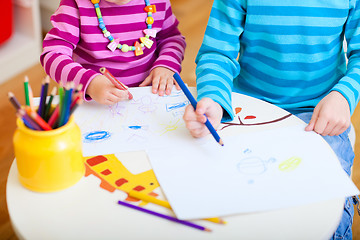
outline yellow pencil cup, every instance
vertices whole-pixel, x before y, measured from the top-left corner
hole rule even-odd
[[[40,192],[52,192],[62,190],[71,186],[78,182],[84,175],[85,168],[82,153],[81,131],[75,122],[72,115],[67,124],[59,128],[48,131],[39,131],[28,129],[20,119],[17,120],[17,128],[14,134],[13,141],[20,183],[25,187],[33,191]]]

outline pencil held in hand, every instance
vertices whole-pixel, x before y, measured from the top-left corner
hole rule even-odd
[[[128,91],[128,92],[129,100],[133,99],[133,98],[132,94],[128,90],[128,87],[124,84],[118,80],[104,67],[102,67],[101,69],[100,67],[100,72],[105,76],[118,88],[122,90],[123,90]]]
[[[173,76],[176,81],[192,105],[195,111],[197,104],[197,102],[183,81],[178,73],[175,73],[174,76]],[[215,129],[212,125],[208,119],[204,113],[205,118],[206,117],[206,121],[205,124],[208,129],[217,142],[222,146],[224,146],[224,144],[222,140],[218,134],[217,133]]]

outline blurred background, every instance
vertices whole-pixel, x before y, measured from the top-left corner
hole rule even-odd
[[[24,77],[27,76],[35,94],[40,92],[41,82],[45,76],[44,70],[39,62],[39,58],[42,48],[42,40],[47,31],[51,28],[50,21],[50,17],[57,8],[60,0],[2,0],[2,10],[0,16],[0,20],[2,27],[0,33],[0,108],[1,115],[0,120],[0,240],[5,239],[18,239],[15,234],[11,226],[6,203],[6,181],[9,170],[14,158],[12,139],[13,134],[15,130],[15,111],[8,100],[7,94],[11,90],[22,104],[24,102],[23,85]],[[173,11],[180,22],[179,29],[186,38],[187,46],[181,76],[186,83],[191,86],[195,86],[195,58],[201,44],[212,4],[213,0],[170,0],[172,5]],[[355,146],[355,152],[356,156],[352,178],[356,185],[360,188],[360,141],[356,141]],[[352,118],[352,121],[356,131],[356,138],[360,140],[360,111],[358,106]],[[355,214],[353,229],[353,235],[354,239],[360,239],[360,218]],[[56,84],[52,82],[49,89]]]

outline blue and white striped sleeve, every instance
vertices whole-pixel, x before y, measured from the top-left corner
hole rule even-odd
[[[233,79],[240,73],[240,67],[237,59],[240,48],[240,43],[239,38],[243,31],[246,11],[245,3],[241,0],[234,0],[230,1],[224,0],[214,0],[213,5],[208,23],[202,45],[196,59],[197,66],[196,71],[197,81],[198,101],[205,97],[209,97],[222,106],[225,110],[224,114],[223,121],[228,121],[233,119],[234,115],[231,103],[231,95],[233,84]]]
[[[351,6],[350,7],[349,16],[345,26],[345,34],[347,45],[347,52],[348,62],[346,75],[340,79],[340,81],[334,86],[333,90],[340,92],[347,100],[349,104],[351,113],[352,115],[359,100],[360,86],[360,0],[351,0],[350,2]]]

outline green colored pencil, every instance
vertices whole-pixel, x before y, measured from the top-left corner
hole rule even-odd
[[[28,106],[30,106],[29,90],[29,80],[27,76],[25,76],[24,85],[25,99],[27,107]]]
[[[57,92],[57,88],[55,87],[53,88],[48,101],[46,105],[44,116],[45,119],[43,119],[47,121],[49,119],[50,111],[53,99]]]

